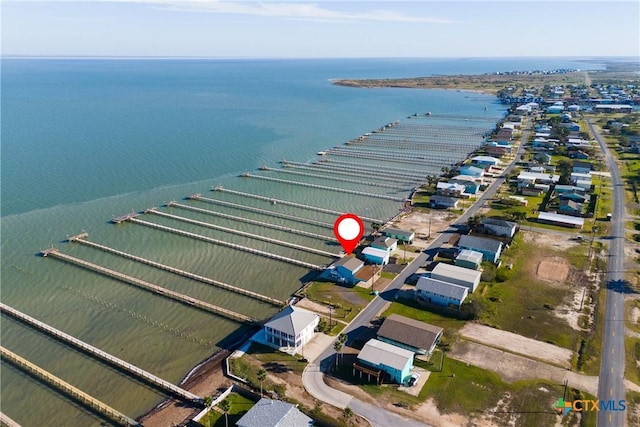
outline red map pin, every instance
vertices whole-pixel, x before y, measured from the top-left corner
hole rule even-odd
[[[341,215],[335,222],[333,230],[336,237],[347,255],[351,254],[358,245],[365,231],[363,222],[357,215],[350,213]]]

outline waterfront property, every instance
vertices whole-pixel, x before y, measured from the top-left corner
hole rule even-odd
[[[471,158],[471,162],[473,165],[477,165],[480,167],[485,168],[489,168],[495,166],[499,166],[500,164],[500,160],[496,158],[488,156],[475,156]]]
[[[381,265],[385,265],[389,263],[390,254],[387,250],[375,248],[370,246],[363,249],[361,253],[365,261],[372,264]]]
[[[466,287],[469,291],[469,293],[473,293],[479,284],[481,277],[481,272],[474,269],[470,269],[441,262],[437,264],[431,273],[431,277],[434,279]],[[474,253],[482,255],[478,252],[474,252]]]
[[[377,338],[381,341],[400,347],[421,355],[430,355],[442,337],[443,328],[409,318],[396,314],[390,314],[384,321],[377,334]]]
[[[474,166],[469,165],[465,165],[459,168],[459,175],[470,176],[476,178],[482,178],[484,175],[484,170],[485,169]]]
[[[436,188],[437,195],[443,196],[454,197],[461,197],[465,191],[465,186],[457,183],[449,182],[438,182]]]
[[[413,239],[415,238],[415,233],[411,231],[404,230],[393,228],[387,228],[382,231],[384,235],[398,240],[398,241],[406,243],[411,244]]]
[[[380,236],[372,242],[370,246],[374,248],[384,250],[388,252],[391,252],[397,249],[398,240],[390,237],[384,236]]]
[[[445,196],[436,195],[431,196],[429,201],[430,207],[443,209],[454,208],[454,209],[458,207],[459,199],[454,198]]]
[[[319,322],[319,315],[310,311],[289,305],[264,324],[265,342],[271,346],[280,349],[289,353],[296,353],[302,349],[314,336],[314,331]]]
[[[483,260],[495,263],[497,262],[503,249],[503,245],[500,241],[488,238],[469,235],[462,235],[459,240],[457,246],[464,249],[474,250],[483,254]]]
[[[472,176],[457,175],[449,180],[448,182],[458,184],[464,186],[464,193],[471,194],[476,194],[479,190],[479,185]]]
[[[368,374],[367,368],[371,368],[379,373],[379,378],[384,372],[396,383],[401,384],[409,378],[413,363],[414,352],[376,339],[370,339],[364,346],[357,357],[357,361],[354,365],[354,369]]]
[[[454,261],[455,265],[461,267],[476,270],[480,269],[481,264],[483,259],[483,254],[477,251],[462,249]]]
[[[262,398],[236,422],[238,427],[263,427],[312,426],[314,420],[304,414],[294,405],[290,403],[277,400]]]
[[[360,281],[357,275],[364,265],[364,261],[352,256],[346,256],[339,259],[321,273],[321,278],[339,283],[344,283],[353,285]]]
[[[420,276],[416,285],[416,291],[419,297],[430,303],[443,306],[456,305],[454,306],[460,307],[466,298],[468,294],[469,289],[466,287],[425,276]]]

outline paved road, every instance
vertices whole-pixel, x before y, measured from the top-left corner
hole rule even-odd
[[[610,250],[608,263],[605,317],[598,395],[598,399],[619,401],[625,399],[625,387],[624,382],[625,360],[624,334],[625,330],[624,315],[624,293],[628,291],[624,278],[624,231],[625,219],[624,188],[617,165],[609,150],[590,119],[588,122],[592,132],[600,146],[611,172],[613,189],[613,208],[611,226]],[[626,411],[599,411],[597,425],[601,427],[622,427],[626,425]]]
[[[425,424],[403,418],[379,407],[367,404],[347,394],[332,388],[325,384],[323,379],[324,373],[334,364],[335,352],[332,342],[320,355],[317,359],[311,362],[303,372],[302,378],[305,389],[315,398],[340,408],[350,407],[354,412],[368,419],[373,426],[425,426]],[[483,205],[494,196],[499,186],[505,181],[505,177],[515,166],[515,160],[505,170],[502,176],[496,179],[483,194],[456,222],[433,241],[426,251],[422,252],[366,307],[361,312],[343,331],[351,340],[359,334],[363,327],[368,327],[371,321],[388,302],[393,301],[397,292],[407,280],[430,256],[427,252],[441,246],[450,239],[451,235],[458,231],[459,226],[465,225],[470,217],[476,214]],[[522,142],[515,158],[519,159],[524,152],[524,144],[528,139],[532,121],[528,121],[527,128],[523,131]]]

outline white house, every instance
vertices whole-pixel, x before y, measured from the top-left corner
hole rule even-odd
[[[496,158],[489,156],[475,156],[471,158],[471,160],[472,164],[479,165],[483,167],[488,167],[499,166],[500,164],[500,160]]]
[[[479,271],[466,268],[441,262],[432,270],[431,277],[434,279],[466,287],[470,293],[474,292],[479,284],[481,276],[481,272]]]
[[[386,250],[376,248],[369,246],[360,251],[362,255],[366,261],[373,264],[382,265],[388,264],[390,257],[390,253]]]
[[[297,353],[307,343],[314,337],[314,331],[319,322],[319,315],[310,311],[290,305],[289,305],[264,324],[265,340],[269,345],[290,353]]]
[[[469,289],[467,287],[424,276],[420,276],[416,285],[416,290],[419,296],[430,303],[444,306],[455,305],[459,307],[467,297]]]
[[[501,219],[495,218],[484,218],[482,221],[485,231],[489,234],[501,237],[505,237],[512,238],[515,234],[517,230],[517,223],[512,222]]]

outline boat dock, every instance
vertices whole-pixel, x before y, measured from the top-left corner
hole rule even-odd
[[[144,211],[145,214],[153,214],[164,217],[204,227],[228,233],[263,241],[281,246],[287,247],[327,257],[339,257],[339,255],[329,252],[284,241],[264,236],[233,229],[180,216],[170,214],[157,210],[157,208],[151,208]]]
[[[87,343],[61,331],[22,312],[5,304],[0,303],[0,311],[9,315],[38,330],[42,331],[55,338],[71,346],[82,350],[101,360],[106,362],[134,375],[134,376],[158,387],[162,390],[199,405],[203,403],[202,398],[179,387],[136,366],[114,356]]]
[[[322,266],[313,264],[303,261],[248,247],[220,240],[174,228],[142,220],[135,218],[131,218],[129,221],[134,223],[180,235],[226,247],[281,261],[319,271],[325,270]]]
[[[315,233],[292,228],[275,224],[246,218],[242,217],[199,208],[192,206],[180,204],[176,202],[170,202],[165,205],[168,207],[175,207],[209,215],[250,224],[282,231],[322,240],[327,241],[338,242],[335,238]]]
[[[317,226],[319,227],[333,229],[333,224],[306,218],[296,216],[278,212],[229,202],[205,197],[201,196],[201,194],[195,194],[188,197],[193,200],[203,201],[208,203],[237,209],[269,216],[290,220]],[[217,191],[224,191],[222,190],[216,190]]]
[[[21,427],[21,425],[2,412],[0,410],[0,425],[3,425],[9,427]]]
[[[322,179],[343,182],[372,186],[376,187],[389,188],[399,190],[408,190],[410,189],[404,188],[400,185],[396,185],[379,182],[373,182],[362,180],[345,178],[328,175],[323,175],[306,172],[294,171],[285,169],[287,165],[284,165],[285,168],[277,169],[279,168],[272,168],[264,166],[259,169],[262,171],[270,171],[278,173],[283,173],[295,175],[299,176],[303,176]]]
[[[279,307],[284,306],[286,302],[264,295],[215,280],[160,263],[140,257],[100,244],[87,240],[89,233],[83,233],[67,239],[71,242],[75,242],[132,260],[194,280],[223,289],[256,299]]]
[[[268,197],[224,188],[222,186],[218,186],[211,189],[212,191],[221,192],[225,192],[230,194],[262,200],[275,204],[280,204],[314,211],[324,213],[338,217],[346,213],[333,210],[297,203],[279,199],[276,199]],[[385,221],[378,219],[368,217],[360,215],[360,218],[365,221],[378,222],[384,223]],[[334,228],[332,224],[330,228]]]
[[[248,173],[244,173],[240,176],[245,177],[260,179],[275,182],[306,187],[330,191],[339,192],[356,195],[367,197],[383,199],[401,202],[408,200],[404,197],[401,197],[378,194],[342,188],[320,185],[297,181],[293,181],[259,175]]]
[[[46,254],[54,257],[116,279],[148,291],[156,293],[179,302],[187,304],[208,312],[236,321],[259,324],[259,321],[248,316],[209,303],[169,289],[122,273],[60,252],[58,249],[54,251],[50,251]],[[129,221],[135,221],[144,222],[135,218],[129,218]]]
[[[282,167],[287,169],[310,170],[308,171],[322,172],[330,174],[346,175],[348,176],[361,177],[364,173],[355,171],[348,171],[335,166],[329,166],[322,162],[308,164],[288,161],[282,161]],[[408,179],[381,172],[373,171],[366,171],[365,173],[370,176],[375,177],[377,180],[394,182],[403,184],[397,184],[395,188],[406,183],[414,185],[422,181],[418,178]]]
[[[395,175],[401,177],[405,177],[417,180],[423,183],[425,172],[424,170],[412,169],[403,166],[401,169],[397,166],[390,166],[376,165],[374,170],[381,171],[388,175]],[[350,168],[367,172],[373,168],[369,165],[350,162],[334,159],[323,159],[319,164],[326,165],[330,165],[334,167],[339,164],[342,169],[346,168]]]
[[[140,215],[140,214],[136,212],[132,212],[127,214],[112,218],[112,222],[116,224],[119,224],[128,220],[132,218],[134,218]]]
[[[0,356],[8,361],[41,379],[55,388],[62,391],[83,404],[86,405],[119,425],[128,426],[141,426],[142,424],[116,410],[56,376],[23,358],[0,345]]]

